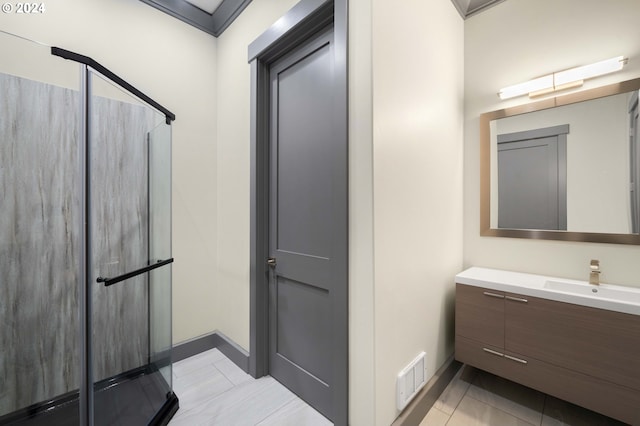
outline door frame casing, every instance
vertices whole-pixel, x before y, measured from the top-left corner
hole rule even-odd
[[[303,43],[333,21],[334,31],[334,50],[335,92],[338,97],[336,116],[342,118],[336,133],[343,136],[345,143],[345,167],[344,183],[346,188],[348,184],[347,150],[348,146],[348,115],[347,22],[348,0],[301,0],[278,21],[278,25],[271,27],[249,45],[248,51],[251,70],[251,98],[250,153],[251,158],[250,195],[250,342],[249,373],[256,378],[269,374],[269,299],[268,268],[265,261],[269,255],[269,201],[270,83],[269,68],[272,63]],[[334,424],[348,424],[348,232],[344,229],[344,253],[339,254],[344,263],[344,287],[334,299],[335,303],[333,314],[335,321],[345,325],[334,331],[335,337],[344,347],[344,355],[333,360],[333,388]],[[347,206],[348,198],[343,201]]]

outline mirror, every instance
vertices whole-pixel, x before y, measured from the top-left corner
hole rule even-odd
[[[480,118],[481,198],[481,235],[508,237],[627,244],[640,244],[640,146],[638,124],[638,92],[640,88],[640,78],[616,84],[542,100],[528,104],[482,114]]]

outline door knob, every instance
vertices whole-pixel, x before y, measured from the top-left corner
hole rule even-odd
[[[277,259],[273,257],[269,257],[266,262],[268,266],[273,267],[275,267],[277,263],[276,260]]]

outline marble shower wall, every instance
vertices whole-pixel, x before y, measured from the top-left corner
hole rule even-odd
[[[79,319],[77,286],[79,254],[80,186],[77,151],[80,123],[79,92],[0,73],[0,416],[79,388]],[[147,152],[146,136],[157,119],[149,108],[115,100],[95,97],[93,101],[92,175],[93,276],[114,276],[146,265],[148,253]],[[148,355],[148,290],[145,275],[107,288],[91,281],[94,307],[94,376],[99,380],[146,364]]]
[[[78,306],[77,281],[79,210],[77,160],[77,143],[79,123],[78,92],[15,77],[0,74],[0,375],[0,415],[76,388],[79,384],[78,365]]]

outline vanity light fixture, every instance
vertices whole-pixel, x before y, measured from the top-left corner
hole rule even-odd
[[[613,58],[591,64],[557,72],[522,83],[514,85],[501,89],[498,94],[501,99],[507,99],[527,94],[531,97],[540,96],[549,93],[575,87],[581,86],[584,80],[618,71],[621,70],[628,60],[622,56]]]

